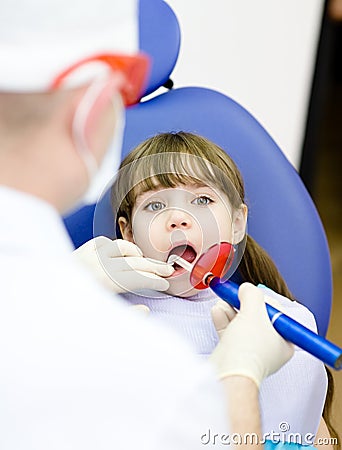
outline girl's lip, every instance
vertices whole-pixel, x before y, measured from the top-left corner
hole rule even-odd
[[[196,248],[194,244],[188,240],[182,240],[184,241],[179,241],[171,245],[170,246],[168,249],[168,258],[170,255],[172,250],[178,247],[183,246],[188,246],[193,248],[197,256]]]
[[[183,268],[179,268],[181,269],[174,270],[174,272],[168,277],[166,278],[172,278],[177,277],[181,275],[187,271]]]
[[[171,254],[176,254],[172,251],[175,249],[179,247],[183,247],[184,245],[184,249],[187,247],[191,247],[194,252],[195,256],[195,257],[193,260],[193,261],[188,261],[192,263],[196,258],[197,258],[198,253],[197,253],[195,245],[194,245],[189,241],[180,241],[170,247],[166,260],[167,261]],[[181,256],[183,255],[178,255]]]

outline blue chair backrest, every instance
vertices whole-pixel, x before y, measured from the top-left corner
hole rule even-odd
[[[213,90],[193,87],[187,87],[169,91],[128,109],[127,113],[125,134],[122,153],[123,157],[140,142],[160,132],[187,131],[202,135],[213,141],[227,151],[237,164],[244,178],[246,187],[246,197],[249,208],[248,233],[271,255],[295,297],[309,308],[315,314],[320,335],[325,335],[328,326],[331,308],[332,288],[331,265],[326,237],[316,209],[298,174],[266,131],[256,119],[240,105],[230,98]],[[108,192],[97,206],[94,224],[93,219],[94,207],[87,207],[64,220],[76,247],[96,235],[114,236],[114,222]],[[158,76],[160,80],[165,79],[169,74]]]

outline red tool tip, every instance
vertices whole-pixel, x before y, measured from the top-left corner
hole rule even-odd
[[[232,264],[234,257],[234,249],[233,245],[227,242],[221,242],[210,247],[197,261],[194,265],[190,277],[190,283],[197,289],[204,289],[208,287],[210,280],[213,276],[221,278],[227,273]]]

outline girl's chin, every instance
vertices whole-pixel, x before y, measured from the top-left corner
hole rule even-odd
[[[190,297],[194,295],[198,292],[190,283],[189,281],[180,283],[173,283],[174,280],[167,279],[170,281],[170,285],[169,289],[164,292],[170,295],[179,297],[186,298]]]

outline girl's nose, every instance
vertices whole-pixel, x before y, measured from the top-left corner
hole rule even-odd
[[[170,231],[177,229],[187,229],[191,227],[192,225],[191,219],[189,215],[182,211],[178,210],[173,210],[169,212],[169,215],[166,224],[167,229]]]

